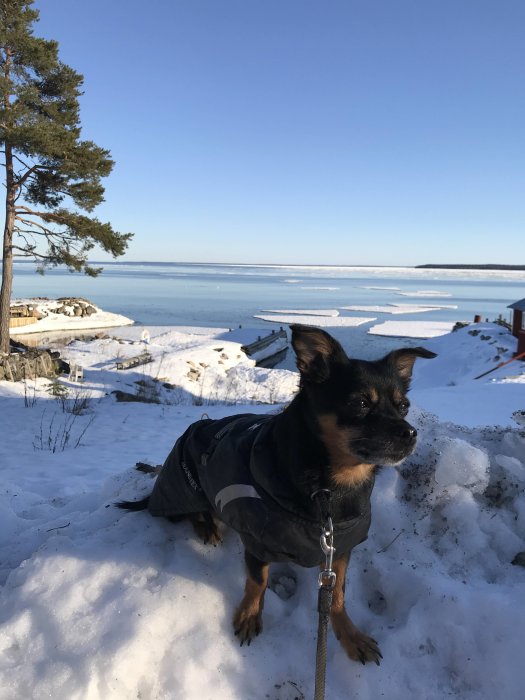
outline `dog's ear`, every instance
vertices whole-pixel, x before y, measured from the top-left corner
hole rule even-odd
[[[388,354],[385,359],[389,364],[393,365],[404,384],[408,389],[412,375],[413,368],[415,361],[418,357],[429,359],[435,358],[437,354],[422,347],[415,347],[413,348],[406,348],[393,351]]]
[[[347,361],[347,356],[340,344],[330,334],[316,327],[299,324],[290,325],[292,332],[292,345],[296,354],[296,363],[302,378],[311,382],[320,383],[326,380],[330,374],[331,364]]]

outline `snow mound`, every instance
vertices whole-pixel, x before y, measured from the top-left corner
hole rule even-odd
[[[489,482],[489,470],[490,464],[488,454],[484,451],[463,440],[455,438],[444,438],[439,454],[435,474],[436,483],[442,487],[457,485],[469,488],[472,493],[483,493]]]
[[[10,335],[22,335],[58,331],[78,331],[94,329],[113,328],[120,326],[132,325],[134,321],[122,315],[102,310],[94,304],[85,300],[56,299],[17,299],[12,302],[11,306],[28,305],[34,308],[40,317],[35,323],[23,326],[10,328]],[[90,309],[90,315],[79,316],[74,314],[75,304],[78,300]]]

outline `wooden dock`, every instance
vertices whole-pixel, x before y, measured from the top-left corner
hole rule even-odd
[[[139,355],[133,357],[118,361],[116,365],[117,370],[124,370],[152,362],[152,357],[149,352],[145,351]]]
[[[257,366],[271,368],[280,362],[286,355],[288,346],[287,333],[282,327],[279,331],[273,330],[268,335],[258,336],[256,340],[241,346],[241,350],[249,357],[255,359]]]

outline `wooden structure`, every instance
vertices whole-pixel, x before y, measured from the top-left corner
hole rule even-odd
[[[152,362],[152,355],[146,351],[137,356],[118,361],[116,365],[117,370],[123,370],[128,369],[145,364]]]
[[[283,348],[272,351],[272,346],[280,339],[284,340],[287,344],[287,332],[281,327],[279,331],[272,330],[270,334],[265,336],[258,336],[256,340],[250,343],[242,345],[241,349],[248,357],[252,357],[256,360],[256,365],[260,367],[272,368],[284,359],[287,353],[287,345]]]
[[[14,328],[24,326],[35,323],[40,319],[40,315],[33,306],[25,304],[21,304],[19,305],[14,305],[10,307],[9,327]]]
[[[525,352],[525,298],[507,306],[513,310],[512,325],[512,335],[518,339],[517,355]]]

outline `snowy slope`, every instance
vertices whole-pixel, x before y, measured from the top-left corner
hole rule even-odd
[[[266,598],[263,634],[249,647],[239,647],[231,629],[231,617],[243,590],[242,551],[237,535],[227,531],[222,547],[207,547],[196,541],[189,526],[116,510],[111,504],[118,498],[137,498],[150,491],[152,480],[132,468],[136,461],[162,463],[180,432],[205,413],[214,419],[234,412],[275,410],[296,391],[297,374],[280,370],[262,370],[237,355],[238,344],[216,344],[216,340],[172,330],[150,340],[153,363],[123,372],[116,371],[114,359],[138,353],[132,341],[101,340],[75,343],[67,349],[68,358],[85,366],[85,384],[69,385],[70,399],[52,398],[43,379],[22,384],[0,383],[2,425],[0,485],[0,699],[13,700],[49,697],[59,700],[196,699],[288,700],[313,697],[317,588],[315,571],[285,566],[273,567],[273,585]],[[510,563],[525,547],[525,439],[519,411],[525,411],[524,365],[516,361],[477,381],[472,377],[509,358],[516,342],[501,327],[482,324],[423,343],[440,354],[433,362],[417,362],[413,386],[411,417],[419,432],[418,450],[401,468],[381,470],[374,493],[372,529],[368,541],[354,551],[348,577],[347,603],[355,622],[379,641],[384,658],[380,668],[349,662],[331,634],[328,649],[327,699],[391,700],[460,698],[464,700],[519,700],[525,683],[523,648],[525,569]],[[117,403],[113,390],[138,394],[162,403]],[[196,380],[188,377],[190,362],[204,370]]]

